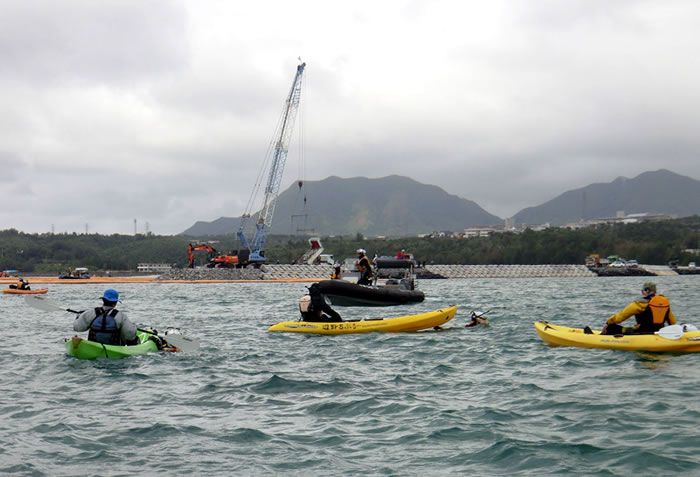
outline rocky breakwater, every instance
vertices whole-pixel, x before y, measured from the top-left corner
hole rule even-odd
[[[443,278],[521,278],[544,277],[594,277],[596,275],[584,265],[426,265],[425,270]]]
[[[328,264],[307,265],[305,264],[297,265],[275,264],[267,264],[260,267],[264,274],[264,280],[320,280],[332,278],[333,267]]]
[[[173,269],[166,272],[158,278],[158,281],[246,281],[265,280],[269,281],[276,280],[283,281],[290,280],[315,281],[330,278],[333,270],[329,264],[313,265],[263,264],[258,268],[250,266],[245,268],[206,268],[184,269]]]
[[[618,276],[657,276],[658,274],[648,269],[647,266],[638,266],[636,267],[591,267],[591,271],[595,273],[596,275],[605,277]]]
[[[205,268],[183,269],[172,269],[159,276],[158,281],[231,281],[264,280],[264,272],[257,268],[249,267],[247,268]]]
[[[673,269],[677,274],[682,275],[700,275],[700,268],[694,267],[678,267]]]

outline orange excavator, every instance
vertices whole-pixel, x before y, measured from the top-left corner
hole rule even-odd
[[[190,268],[194,268],[194,252],[200,251],[204,251],[208,252],[207,259],[207,268],[234,268],[239,266],[239,258],[237,254],[229,255],[223,255],[219,253],[212,247],[206,244],[200,243],[190,243],[187,250],[188,254]]]

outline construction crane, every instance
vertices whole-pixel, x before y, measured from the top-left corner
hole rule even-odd
[[[299,106],[301,94],[302,76],[307,63],[301,63],[297,68],[296,73],[274,136],[274,149],[267,155],[245,212],[241,218],[241,222],[237,235],[243,245],[249,253],[249,257],[242,257],[243,250],[239,251],[239,259],[244,259],[242,263],[260,264],[265,262],[264,252],[263,248],[267,232],[270,228],[279,191],[297,111]],[[254,235],[251,244],[245,236],[245,228],[251,215],[251,208],[260,186],[262,176],[269,160],[271,164],[266,185],[263,204],[256,221]]]

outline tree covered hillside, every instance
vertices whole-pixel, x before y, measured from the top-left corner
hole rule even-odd
[[[647,264],[665,264],[672,259],[679,259],[683,265],[698,258],[686,249],[700,249],[700,215],[682,219],[645,223],[608,225],[574,230],[559,228],[551,228],[541,231],[526,230],[523,234],[503,233],[477,238],[421,238],[415,237],[389,240],[365,239],[359,234],[353,237],[322,237],[326,253],[333,254],[337,260],[355,256],[356,248],[365,248],[369,255],[392,255],[402,248],[412,252],[420,262],[440,264],[582,264],[588,254],[597,253],[603,256],[615,254]],[[181,236],[141,236],[82,234],[27,234],[12,230],[0,231],[0,269],[16,269],[26,272],[57,273],[70,267],[86,266],[93,270],[135,270],[138,262],[165,263],[183,267],[187,266],[186,245],[195,239]],[[287,236],[272,236],[267,240],[266,254],[269,263],[293,263],[308,247],[306,239]],[[214,247],[221,252],[226,253],[239,246],[231,236],[211,237],[220,240]],[[198,258],[199,263],[204,263],[206,256],[202,251]]]

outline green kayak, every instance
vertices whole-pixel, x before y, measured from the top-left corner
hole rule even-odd
[[[144,354],[162,349],[161,340],[157,335],[143,331],[137,331],[137,335],[140,343],[137,345],[126,346],[106,345],[75,336],[66,340],[65,345],[67,354],[76,358],[81,359],[90,360],[98,358],[105,358],[116,359],[128,357],[134,355]]]

